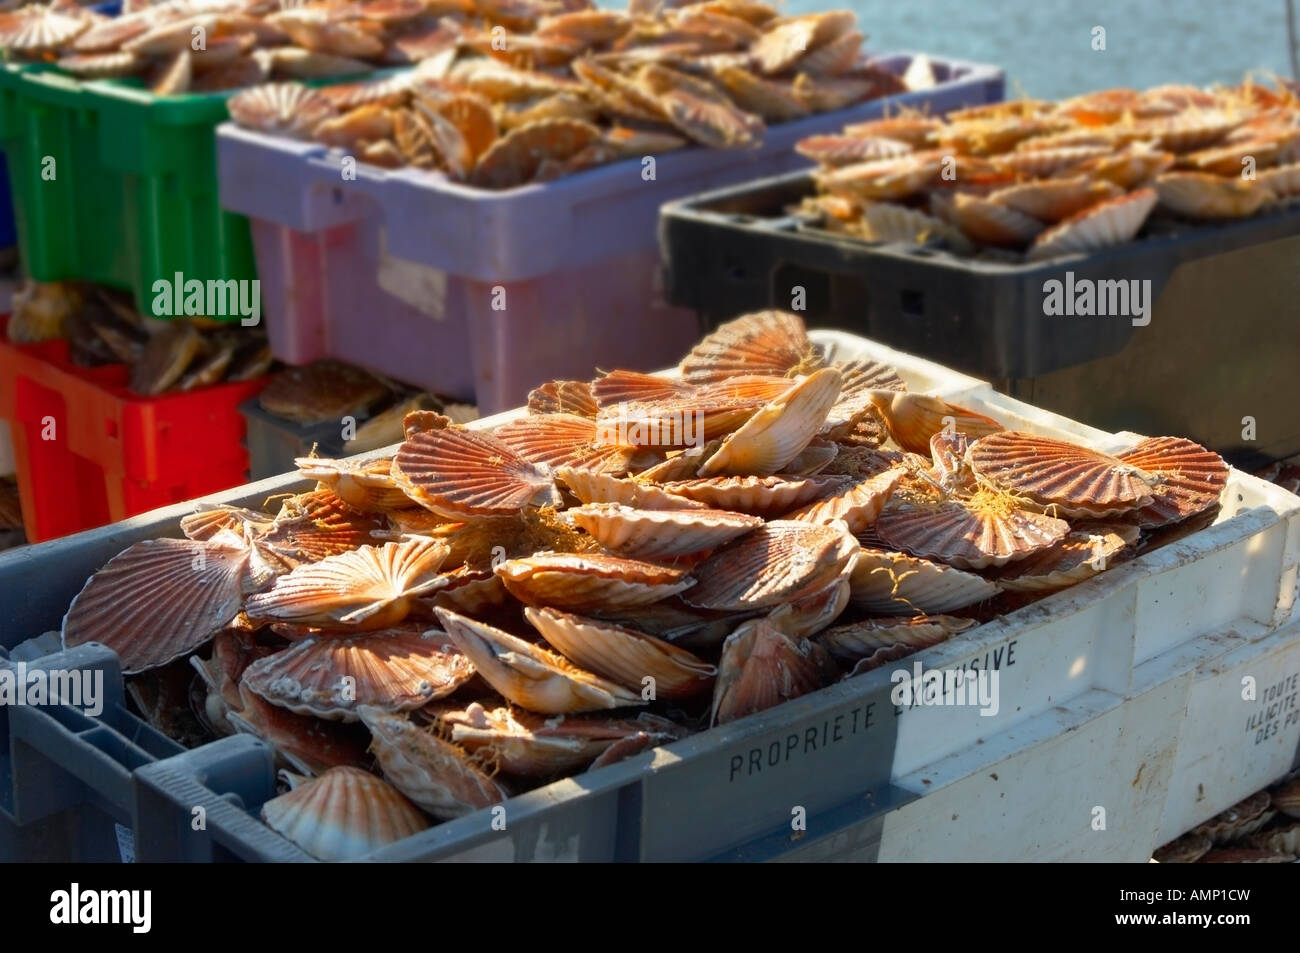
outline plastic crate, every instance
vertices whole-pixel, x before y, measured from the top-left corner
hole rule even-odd
[[[957,61],[936,61],[939,86],[768,128],[761,149],[724,151],[689,149],[657,157],[653,181],[645,180],[641,161],[627,160],[540,185],[493,193],[452,183],[440,174],[411,170],[388,171],[360,164],[345,181],[338,151],[224,125],[218,131],[218,168],[224,207],[250,216],[273,354],[290,365],[334,357],[456,399],[474,400],[486,415],[522,404],[529,388],[543,378],[589,378],[598,365],[651,369],[674,361],[697,337],[693,316],[663,302],[654,227],[660,202],[723,184],[807,165],[792,149],[800,138],[905,107],[941,111],[1001,99],[1004,75],[996,68]],[[901,73],[912,56],[898,53],[879,61]]]
[[[374,854],[376,860],[739,859],[854,857],[860,859],[1145,859],[1153,848],[1187,732],[1180,720],[1212,717],[1197,689],[1220,663],[1250,645],[1300,645],[1300,497],[1234,470],[1216,524],[908,659],[929,669],[979,666],[1000,672],[1000,710],[989,717],[970,707],[893,708],[891,670],[879,670],[601,770],[561,781],[505,802],[507,830],[495,830],[488,810],[447,823]],[[301,853],[252,817],[274,788],[266,746],[252,739],[227,739],[134,769],[136,850],[140,859],[301,859]],[[193,507],[181,504],[130,522],[0,556],[0,642],[7,645],[54,626],[88,575],[135,540],[179,534],[178,520]],[[845,358],[869,355],[896,365],[911,388],[935,391],[1015,427],[1068,437],[1111,450],[1136,438],[1103,433],[995,393],[980,381],[839,332],[814,332],[814,339]],[[217,495],[213,500],[251,506],[310,485],[291,474]],[[35,708],[10,724],[16,738],[35,737],[35,722],[57,718]],[[1233,802],[1227,787],[1209,792],[1198,806],[1208,816]],[[808,831],[793,833],[789,822],[796,806],[806,810]],[[1300,743],[1300,726],[1289,726],[1279,745]],[[1106,830],[1093,829],[1095,807],[1106,809]],[[127,722],[113,731],[128,741],[137,727]],[[192,826],[195,807],[204,807],[205,829]],[[91,772],[64,766],[65,773],[84,778]],[[513,413],[471,425],[494,426]]]
[[[802,227],[783,210],[815,190],[809,175],[791,174],[699,195],[664,207],[660,232],[669,301],[696,309],[705,328],[742,312],[770,307],[790,309],[793,290],[802,287],[809,323],[844,328],[982,377],[1007,394],[1105,430],[1187,435],[1249,470],[1300,453],[1300,377],[1295,373],[1295,348],[1278,347],[1277,322],[1300,318],[1300,203],[1246,220],[1154,236],[1094,254],[1028,264],[984,262],[963,258],[934,247],[862,242]],[[1149,324],[1136,326],[1130,317],[1045,316],[1045,281],[1078,281],[1150,280]],[[1248,415],[1256,424],[1253,438],[1245,440]]]
[[[3,339],[4,320],[0,320],[0,417],[9,422],[27,539],[38,542],[123,519],[164,505],[244,483],[249,460],[242,444],[244,423],[237,406],[265,386],[266,378],[150,398],[137,396],[126,390],[127,367],[119,364],[82,369],[70,364],[66,340],[17,347]]]
[[[249,460],[249,478],[255,481],[295,471],[295,458],[311,455],[314,447],[318,456],[334,458],[343,455],[344,443],[339,423],[333,420],[313,425],[301,425],[277,416],[263,409],[255,398],[242,403],[238,409],[246,424],[245,444]]]

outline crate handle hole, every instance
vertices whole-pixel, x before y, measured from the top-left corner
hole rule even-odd
[[[923,317],[925,312],[924,305],[924,293],[919,291],[906,289],[901,292],[900,299],[900,309],[904,315],[914,317]]]

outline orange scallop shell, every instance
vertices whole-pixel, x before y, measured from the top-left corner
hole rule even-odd
[[[1043,223],[1029,215],[990,199],[968,194],[958,193],[952,197],[951,214],[953,222],[973,241],[996,246],[1015,247],[1023,245],[1043,231]]]
[[[764,524],[762,518],[728,511],[701,509],[663,510],[639,510],[613,503],[597,503],[567,510],[564,515],[590,533],[605,548],[618,554],[643,559],[671,559],[713,549]]]
[[[825,681],[824,667],[817,657],[814,642],[792,639],[777,622],[765,617],[742,624],[724,643],[712,706],[712,719],[715,724],[723,724],[776,706],[786,701],[819,689]]]
[[[1123,194],[1122,190],[1109,182],[1092,180],[1083,175],[1066,178],[1030,181],[1003,188],[991,194],[989,199],[1045,222],[1056,222],[1078,213],[1102,200],[1116,197]]]
[[[1133,516],[1137,524],[1145,528],[1153,528],[1182,520],[1206,511],[1218,503],[1229,476],[1229,468],[1220,456],[1187,439],[1172,437],[1146,438],[1131,449],[1117,455],[1118,459],[1160,479],[1154,488],[1151,502],[1139,508]]]
[[[317,91],[299,83],[269,83],[237,93],[227,101],[227,107],[232,119],[241,126],[257,131],[299,138],[308,138],[320,123],[336,115],[335,105]]]
[[[739,375],[763,375],[783,377],[800,370],[807,371],[819,366],[819,360],[805,330],[803,321],[795,315],[776,310],[749,314],[721,325],[697,344],[680,364],[682,379],[696,383],[721,383]]]
[[[934,396],[912,393],[878,394],[874,399],[877,408],[885,419],[891,436],[902,449],[915,453],[929,455],[930,441],[935,434],[945,431],[963,433],[973,440],[1003,430],[1001,424],[987,416],[954,404]]]
[[[830,495],[785,514],[782,519],[824,524],[837,520],[844,520],[851,533],[857,534],[874,522],[884,505],[907,472],[902,468],[894,468],[854,481]]]
[[[950,499],[939,502],[905,503],[886,507],[871,528],[887,546],[917,556],[938,560],[959,568],[983,568],[1002,565],[1053,545],[1065,537],[1070,528],[1065,521],[1029,511],[997,505],[986,507],[963,500]]]
[[[354,509],[369,513],[383,513],[411,507],[414,503],[397,485],[391,474],[392,461],[388,459],[363,461],[335,460],[313,457],[295,458],[295,465],[305,478],[315,480],[327,487],[341,500]]]
[[[1192,219],[1230,219],[1252,215],[1277,197],[1262,182],[1235,177],[1225,177],[1199,172],[1167,172],[1157,177],[1155,185],[1161,206],[1178,214]]]
[[[1049,591],[1073,585],[1105,570],[1124,549],[1137,541],[1140,532],[1136,526],[1119,524],[1093,524],[1081,529],[1076,529],[1054,545],[1008,565],[990,574],[990,578],[1004,589],[1012,591]]]
[[[897,615],[909,612],[942,613],[962,609],[991,598],[1001,590],[998,585],[981,576],[942,564],[900,553],[879,551],[863,548],[855,561],[851,578],[851,602],[860,609],[883,615]]]
[[[630,479],[623,479],[579,469],[562,467],[557,469],[556,474],[583,504],[612,503],[643,510],[652,509],[705,509],[707,504],[665,491],[660,487]]]
[[[912,616],[875,618],[830,628],[822,632],[816,639],[840,663],[854,666],[852,674],[857,675],[945,641],[957,634],[976,626],[976,620],[940,615],[926,616]]]
[[[686,382],[651,374],[620,369],[612,371],[595,380],[590,386],[598,407],[605,407],[621,403],[634,403],[670,400],[689,397],[697,393],[697,387]]]
[[[646,605],[686,590],[695,582],[685,571],[632,559],[596,553],[580,554],[544,553],[503,562],[494,569],[513,596],[528,605],[543,606],[580,611],[594,608],[617,609]]]
[[[1156,190],[1145,188],[1097,203],[1066,219],[1038,236],[1028,253],[1029,260],[1040,260],[1064,254],[1086,253],[1129,242],[1135,238],[1157,202]]]
[[[502,442],[487,434],[458,427],[449,427],[443,430],[415,432],[407,437],[393,461],[392,470],[395,481],[413,500],[428,509],[451,518],[516,515],[524,507],[558,504],[559,495],[548,472],[528,461]]]
[[[530,463],[552,467],[571,467],[619,476],[627,472],[635,452],[632,448],[614,445],[596,446],[597,423],[594,419],[570,414],[553,413],[523,417],[498,427],[492,436]]]
[[[749,476],[745,477],[715,477],[671,482],[662,485],[662,489],[672,495],[699,502],[711,508],[751,514],[767,518],[772,518],[834,491],[843,485],[843,479],[836,477],[811,477],[791,478],[776,476]]]
[[[528,396],[527,405],[531,414],[549,414],[562,413],[588,418],[595,418],[598,408],[596,398],[591,384],[585,381],[552,380],[531,391]]]

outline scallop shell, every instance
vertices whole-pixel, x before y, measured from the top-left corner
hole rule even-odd
[[[704,509],[707,505],[681,495],[670,493],[659,487],[629,479],[621,479],[606,475],[568,467],[561,467],[556,470],[557,477],[585,504],[610,503],[640,510]]]
[[[925,145],[931,137],[942,129],[943,121],[939,118],[916,115],[899,115],[893,117],[852,124],[845,127],[844,134],[863,138],[880,137],[901,141],[915,147]]]
[[[912,146],[899,140],[882,137],[855,136],[844,134],[810,136],[796,144],[796,152],[822,165],[836,167],[879,159],[899,157],[912,151]]]
[[[1288,817],[1300,819],[1300,776],[1280,785],[1271,792],[1272,805]]]
[[[1040,221],[1013,208],[1000,204],[994,200],[957,192],[952,198],[951,210],[955,224],[972,240],[1001,247],[1016,247],[1027,243],[1042,231],[1044,226]]]
[[[311,457],[295,458],[295,464],[304,478],[317,481],[354,510],[366,513],[384,513],[412,507],[413,502],[396,484],[391,474],[392,461],[387,459],[365,461],[339,460]]]
[[[291,46],[282,46],[265,51],[264,58],[269,61],[272,71],[292,79],[317,80],[356,76],[370,71],[373,66],[364,60]]]
[[[71,45],[72,49],[79,53],[114,53],[119,51],[124,43],[146,32],[150,27],[150,17],[138,13],[133,15],[124,15],[92,23]]]
[[[937,150],[913,153],[898,157],[866,161],[815,174],[815,179],[822,188],[830,193],[871,200],[898,200],[911,196],[933,183],[941,174],[946,156]]]
[[[565,515],[592,535],[607,549],[621,555],[650,560],[667,560],[713,549],[764,524],[761,518],[744,514],[708,509],[640,510],[613,503],[597,503],[567,510]]]
[[[1239,125],[1242,120],[1223,113],[1210,110],[1187,112],[1169,119],[1157,119],[1144,124],[1142,130],[1144,137],[1160,148],[1176,152],[1185,152],[1205,148],[1217,142]]]
[[[567,414],[555,413],[522,417],[498,427],[493,434],[494,438],[530,463],[552,467],[568,467],[599,472],[618,477],[626,474],[635,453],[635,448],[611,444],[597,445],[598,425],[594,419]]]
[[[287,499],[273,524],[257,535],[254,544],[260,555],[281,561],[290,569],[304,563],[312,563],[373,543],[373,533],[386,525],[384,518],[364,514],[346,504],[330,490],[318,490]]]
[[[414,432],[401,446],[393,462],[393,478],[413,500],[434,512],[453,518],[469,516],[504,516],[516,514],[525,507],[557,504],[561,499],[547,471],[529,462],[495,438],[483,433],[450,426],[445,430]]]
[[[1027,253],[1029,260],[1035,261],[1072,253],[1088,253],[1128,242],[1135,238],[1158,201],[1155,189],[1145,188],[1121,196],[1100,202],[1066,219],[1040,235]]]
[[[844,480],[833,477],[807,477],[795,479],[777,476],[718,477],[669,482],[661,486],[670,495],[698,502],[711,508],[772,518],[825,495],[841,487]]]
[[[373,707],[362,707],[358,713],[373,737],[371,748],[388,782],[398,791],[439,820],[451,820],[504,801],[508,793],[457,746],[440,738],[432,731],[418,727],[405,715],[393,714]]]
[[[457,646],[470,658],[479,674],[512,703],[543,714],[565,714],[645,704],[640,694],[572,665],[564,657],[490,626],[439,607],[435,613]]]
[[[1146,438],[1132,449],[1117,455],[1118,460],[1159,478],[1153,489],[1151,502],[1137,510],[1132,517],[1142,528],[1154,528],[1192,517],[1209,509],[1218,503],[1229,476],[1229,468],[1220,456],[1189,440],[1173,437]]]
[[[91,576],[70,605],[62,623],[62,641],[66,648],[91,642],[101,643],[118,654],[123,673],[131,674],[155,668],[194,650],[226,627],[239,613],[251,557],[247,548],[229,546],[213,541],[161,539],[134,543]]]
[[[958,253],[969,253],[973,247],[964,232],[946,221],[905,206],[887,202],[871,202],[863,209],[864,237],[881,242],[922,243],[938,238]]]
[[[766,617],[743,623],[724,643],[713,699],[712,722],[720,725],[773,707],[786,701],[819,689],[824,682],[824,670],[812,641],[792,639],[783,629],[782,622]]]
[[[996,156],[991,160],[997,168],[1033,179],[1049,177],[1065,169],[1073,168],[1086,161],[1109,155],[1113,149],[1108,146],[1073,146],[1050,149],[1024,150]]]
[[[816,641],[841,663],[854,666],[852,674],[857,675],[945,641],[977,625],[977,620],[940,615],[875,618],[830,628],[822,632]]]
[[[1095,524],[1071,532],[1059,543],[1013,563],[989,575],[1003,589],[1014,591],[1049,591],[1067,587],[1089,578],[1106,569],[1125,548],[1136,543],[1140,532],[1136,526],[1120,524]]]
[[[145,61],[134,54],[126,52],[109,52],[107,53],[74,54],[61,57],[57,62],[59,69],[75,76],[91,79],[117,78],[131,75],[138,71]]]
[[[771,475],[785,468],[819,432],[839,394],[842,380],[839,371],[828,367],[819,370],[789,389],[786,394],[762,408],[726,439],[716,453],[702,464],[698,472],[701,477],[720,475]]]
[[[381,546],[367,546],[300,567],[277,579],[270,589],[249,597],[244,608],[250,618],[342,625],[367,630],[384,628],[401,622],[413,607],[416,597],[428,594],[447,583],[437,572],[449,554],[448,545],[438,540],[416,537],[408,541],[386,543]]]
[[[843,613],[849,603],[851,592],[851,577],[852,565],[848,565],[839,575],[823,588],[798,598],[789,604],[790,613],[783,630],[793,638],[810,637],[824,629]]]
[[[855,535],[874,522],[884,505],[907,472],[901,468],[894,468],[852,482],[828,496],[798,508],[784,515],[782,519],[824,524],[841,519]]]
[[[358,858],[424,830],[431,826],[423,814],[391,785],[366,771],[349,767],[336,767],[265,803],[260,816],[268,826],[319,860],[342,861]]]
[[[1022,432],[1006,431],[981,438],[972,445],[968,454],[969,465],[979,478],[1012,493],[1026,497],[1038,505],[1055,507],[1056,511],[1067,517],[1103,517],[1127,512],[1151,502],[1154,477],[1118,458],[1063,441]]]
[[[1195,862],[1209,852],[1213,843],[1207,835],[1189,832],[1157,849],[1153,855],[1153,859],[1160,863],[1191,863]]]
[[[181,518],[180,527],[186,538],[194,540],[211,540],[224,531],[232,532],[241,538],[258,535],[271,527],[275,519],[270,514],[222,504],[209,504],[199,503],[195,512]]]
[[[495,567],[511,594],[526,604],[581,611],[599,607],[608,610],[620,609],[649,604],[679,593],[691,586],[694,581],[685,571],[621,557],[592,553],[579,555],[552,553],[543,553],[534,556],[506,561]]]
[[[52,7],[32,5],[10,13],[0,14],[0,48],[29,53],[55,49],[66,45],[88,30],[92,21],[84,16],[76,16],[56,11]]]
[[[700,608],[734,611],[773,607],[823,588],[846,568],[860,547],[842,523],[820,525],[791,521],[773,521],[720,549],[694,570],[698,583],[681,597],[689,605]]]
[[[527,405],[530,413],[539,414],[569,414],[581,417],[594,419],[598,409],[597,400],[592,385],[585,381],[553,380],[531,391],[528,396]]]
[[[683,380],[702,384],[721,383],[740,375],[761,375],[784,377],[812,370],[821,365],[821,361],[807,335],[802,320],[793,314],[776,311],[766,311],[745,315],[721,325],[698,343],[681,363],[680,368]]]
[[[1125,148],[1080,164],[1071,170],[1071,174],[1082,174],[1092,179],[1108,181],[1125,190],[1136,188],[1145,185],[1174,164],[1175,157],[1172,153],[1156,150],[1146,143],[1133,143]]]
[[[599,129],[590,123],[572,119],[548,119],[520,126],[494,142],[479,159],[470,178],[470,183],[480,188],[503,189],[519,186],[532,180],[545,159],[564,160],[601,139]]]
[[[1015,507],[995,493],[977,493],[972,500],[948,500],[932,503],[903,503],[886,507],[872,526],[873,531],[890,547],[921,557],[935,559],[963,569],[1005,565],[1058,543],[1069,531],[1069,524],[1062,520]]]
[[[817,474],[834,461],[839,452],[839,444],[827,439],[820,437],[814,439],[784,468],[785,472],[793,476],[808,476]]]
[[[782,122],[803,118],[809,114],[808,107],[792,93],[788,85],[758,77],[742,66],[730,64],[716,68],[713,75],[740,109],[759,116],[769,122]]]
[[[683,381],[641,372],[622,370],[614,370],[603,375],[591,384],[591,390],[597,404],[601,408],[622,403],[638,403],[670,400],[695,396],[698,392],[697,386]]]
[[[366,732],[358,725],[324,721],[313,717],[299,715],[265,701],[241,685],[238,690],[239,706],[226,714],[227,722],[239,732],[252,734],[264,741],[274,749],[277,760],[302,773],[314,775],[339,766],[365,767],[372,763],[366,752]]]
[[[1294,863],[1295,857],[1288,853],[1282,853],[1274,851],[1232,847],[1230,848],[1217,848],[1209,851],[1199,859],[1197,863]]]
[[[1259,820],[1264,817],[1264,823],[1272,815],[1270,811],[1271,799],[1269,792],[1259,791],[1233,805],[1194,829],[1193,833],[1203,834],[1210,837],[1216,846],[1226,844],[1238,838],[1254,832],[1264,825]]]
[[[232,96],[226,103],[232,119],[241,126],[257,131],[297,138],[308,138],[318,125],[336,114],[335,106],[317,91],[298,83],[273,83],[252,88]]]
[[[552,646],[575,664],[634,691],[644,691],[647,677],[653,679],[654,697],[670,700],[686,699],[711,689],[717,669],[683,649],[635,630],[555,610],[529,607],[525,609],[525,617]]]
[[[1300,195],[1300,161],[1262,171],[1257,178],[1257,182],[1280,198],[1288,198]]]
[[[852,30],[856,18],[853,13],[841,10],[782,19],[763,34],[751,47],[749,52],[757,68],[767,74],[780,73],[789,69],[810,51],[832,42]]]
[[[1115,198],[1123,194],[1122,190],[1110,182],[1093,180],[1081,175],[1074,177],[1024,182],[995,191],[989,195],[989,200],[1046,222],[1058,222],[1084,210],[1103,200]]]
[[[705,146],[718,149],[743,148],[755,145],[760,139],[763,125],[761,118],[722,101],[715,101],[698,95],[693,91],[679,88],[670,90],[660,95],[659,102],[671,124],[686,137]]]
[[[1259,180],[1248,180],[1237,177],[1231,178],[1196,172],[1166,172],[1157,177],[1155,184],[1161,207],[1186,217],[1196,219],[1227,219],[1245,217],[1253,214],[1277,197]]]
[[[603,406],[598,412],[596,422],[596,444],[653,448],[662,452],[690,447],[694,448],[734,431],[758,411],[764,401],[748,395],[738,397],[702,390],[687,397],[655,401],[630,402]],[[788,381],[784,389],[788,390],[791,385]]]
[[[242,677],[245,685],[268,701],[295,712],[331,720],[356,721],[359,706],[375,706],[390,712],[418,708],[450,694],[474,677],[474,667],[443,633],[435,629],[421,633],[417,626],[347,637],[325,637],[300,641],[284,651],[261,659],[249,666]]]
[[[964,434],[973,440],[1004,430],[1002,426],[994,419],[936,397],[913,393],[880,393],[872,396],[873,402],[884,418],[893,439],[904,450],[920,454],[929,454],[931,437],[945,431]]]
[[[1248,847],[1259,850],[1264,850],[1296,856],[1300,856],[1300,823],[1292,823],[1284,827],[1258,831],[1247,836],[1244,841]]]
[[[858,608],[875,614],[896,615],[910,612],[929,613],[944,613],[965,608],[993,597],[1001,590],[998,584],[978,575],[948,566],[900,553],[879,551],[864,548],[855,560],[850,581],[851,588],[850,601]]]

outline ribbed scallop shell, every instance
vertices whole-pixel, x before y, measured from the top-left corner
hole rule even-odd
[[[387,522],[383,517],[361,512],[346,504],[330,490],[319,490],[287,499],[272,526],[258,536],[255,544],[263,555],[272,554],[292,568],[305,562],[313,562],[373,543],[373,533],[385,527]]]
[[[598,409],[595,393],[591,384],[585,381],[563,380],[552,380],[531,391],[528,396],[527,405],[531,414],[567,414],[594,419]]]
[[[226,715],[229,724],[240,732],[252,734],[262,739],[275,750],[278,762],[282,762],[303,773],[315,775],[338,766],[365,767],[372,762],[366,751],[366,732],[359,725],[328,721],[297,714],[271,704],[241,685],[238,689],[239,706]]]
[[[1256,831],[1273,816],[1270,793],[1266,791],[1259,791],[1237,803],[1195,828],[1193,832],[1209,836],[1216,846],[1226,844],[1238,838]]]
[[[209,541],[162,539],[141,541],[129,547],[92,575],[71,603],[62,623],[63,644],[67,648],[96,641],[117,652],[124,673],[130,674],[158,667],[195,649],[226,627],[239,613],[250,560],[249,550]]]
[[[1144,188],[1119,197],[1100,202],[1059,223],[1039,236],[1027,253],[1029,260],[1041,260],[1065,254],[1087,253],[1129,242],[1135,238],[1158,201],[1155,189]]]
[[[872,202],[863,209],[863,217],[866,227],[863,237],[882,242],[922,243],[934,239],[940,239],[955,251],[965,253],[972,250],[971,243],[960,229],[943,220],[907,206],[886,202]]]
[[[1108,182],[1091,180],[1081,175],[1068,178],[1030,181],[1003,188],[991,194],[989,199],[1045,222],[1056,222],[1082,211],[1101,201],[1122,195],[1122,189]]]
[[[851,578],[851,603],[864,611],[886,615],[896,615],[909,612],[941,613],[959,610],[991,598],[1001,590],[998,585],[978,575],[948,566],[900,553],[879,551],[863,548],[855,561]]]
[[[431,600],[431,605],[449,608],[461,613],[476,616],[513,603],[500,577],[488,570],[471,570],[463,566],[462,569],[446,575],[447,585],[435,592]]]
[[[865,137],[840,134],[822,135],[807,137],[796,144],[796,152],[822,165],[835,167],[884,158],[893,158],[912,152],[912,147],[907,143],[884,137]]]
[[[575,554],[544,553],[529,557],[502,562],[495,569],[512,595],[528,605],[545,606],[580,611],[598,608],[609,610],[645,605],[681,592],[693,584],[693,579],[685,571],[616,556],[592,553],[579,555]]]
[[[358,768],[338,767],[302,784],[291,791],[266,802],[261,809],[261,817],[269,827],[320,861],[344,861],[361,857],[428,828],[430,823],[415,806],[384,780]]]
[[[612,503],[597,503],[567,510],[564,515],[590,533],[605,548],[619,554],[641,559],[665,560],[713,549],[762,525],[762,518],[727,511],[703,509],[668,510],[640,510]]]
[[[553,505],[559,502],[559,495],[549,474],[490,435],[457,427],[411,434],[401,446],[393,462],[393,476],[399,486],[415,501],[430,510],[452,518],[471,516],[510,516],[529,506]]]
[[[824,669],[817,656],[817,649],[811,641],[793,639],[771,618],[765,617],[742,624],[724,643],[712,706],[712,723],[721,724],[774,707],[786,701],[817,690],[824,684]]]
[[[224,531],[232,532],[241,537],[256,535],[269,529],[275,520],[270,514],[238,507],[216,504],[205,504],[199,503],[195,513],[188,514],[180,519],[180,528],[186,537],[193,540],[210,540]]]
[[[308,138],[318,125],[336,114],[334,105],[318,92],[298,83],[270,83],[237,93],[228,100],[227,105],[231,117],[237,124],[253,130],[299,138]]]
[[[839,617],[848,606],[851,592],[851,564],[827,585],[808,594],[800,596],[789,604],[789,615],[782,629],[793,638],[810,637],[823,630]]]
[[[1191,110],[1169,119],[1157,119],[1144,124],[1143,131],[1148,139],[1160,148],[1178,152],[1186,152],[1207,147],[1217,142],[1240,124],[1242,120],[1218,111],[1208,110]]]
[[[951,213],[955,223],[968,238],[981,243],[1003,247],[1014,247],[1024,245],[1040,233],[1044,227],[1040,221],[1013,208],[1002,205],[993,200],[973,195],[958,193],[952,197]]]
[[[1160,863],[1193,863],[1206,854],[1212,848],[1212,841],[1207,835],[1189,832],[1157,849],[1153,854],[1153,859]]]
[[[413,502],[397,485],[391,473],[392,461],[387,459],[358,462],[350,460],[334,460],[312,457],[295,458],[295,465],[305,478],[315,480],[329,488],[338,498],[353,508],[365,513],[383,513],[412,507]]]
[[[843,524],[818,525],[792,521],[773,521],[724,547],[695,569],[697,583],[681,597],[687,604],[700,608],[737,611],[776,606],[823,587],[842,572],[860,548]]]
[[[788,70],[810,51],[826,45],[852,30],[857,17],[850,11],[839,10],[822,13],[784,18],[768,29],[751,47],[749,51],[757,68],[766,74],[774,74]]]
[[[526,416],[500,426],[493,433],[493,437],[530,463],[552,467],[571,467],[619,476],[627,472],[635,450],[629,447],[613,445],[596,446],[597,424],[593,419],[569,414],[554,413]]]
[[[46,6],[32,5],[14,12],[0,14],[0,46],[5,49],[33,53],[38,51],[51,50],[65,45],[89,29],[92,21],[87,17],[68,15]]]
[[[1230,219],[1252,215],[1276,197],[1260,180],[1248,180],[1237,177],[1224,177],[1198,172],[1166,172],[1156,178],[1156,187],[1161,207],[1186,217],[1196,219]]]
[[[392,542],[377,546],[367,546],[302,566],[277,579],[269,590],[249,596],[244,608],[250,618],[342,625],[369,630],[395,625],[404,619],[417,598],[445,585],[438,571],[448,555],[449,547],[441,541],[416,536],[405,542]]]
[[[470,659],[479,674],[508,700],[529,710],[545,714],[563,714],[644,705],[641,693],[627,690],[618,684],[575,666],[562,656],[488,625],[439,607],[434,612],[454,642]]]
[[[823,524],[841,519],[855,535],[874,522],[884,505],[907,472],[902,468],[896,468],[852,482],[830,495],[785,514],[781,519]]]
[[[392,714],[367,706],[358,713],[373,737],[371,748],[387,780],[397,790],[439,820],[450,820],[499,803],[507,797],[507,793],[456,745],[444,740],[431,731],[417,726],[405,714]]]
[[[668,400],[691,397],[698,392],[696,386],[683,381],[640,372],[621,370],[612,371],[595,380],[591,385],[592,393],[599,408],[622,403],[635,403]]]
[[[802,319],[792,314],[776,311],[767,311],[749,314],[723,324],[698,343],[681,363],[680,370],[684,380],[697,383],[720,383],[741,375],[762,375],[785,377],[798,370],[811,370],[821,364],[806,333]]]
[[[1032,179],[1048,177],[1060,171],[1108,154],[1113,150],[1107,146],[1074,146],[1051,149],[1023,150],[996,156],[992,160],[997,167]]]
[[[369,105],[395,106],[405,101],[410,92],[413,76],[409,72],[395,75],[321,87],[318,92],[340,111],[346,111]]]
[[[1234,847],[1212,849],[1199,859],[1197,863],[1292,863],[1296,858],[1290,854],[1268,850]]]
[[[470,183],[481,188],[498,189],[511,188],[532,181],[544,159],[563,160],[600,140],[600,131],[596,126],[581,120],[561,118],[541,120],[518,127],[497,140],[479,158],[470,178]]]
[[[611,503],[642,510],[703,509],[706,504],[667,491],[654,485],[573,468],[564,467],[556,469],[556,474],[583,504]]]
[[[1258,182],[1281,199],[1300,195],[1300,161],[1292,163],[1263,171],[1258,175]]]
[[[933,396],[913,393],[879,394],[874,399],[877,408],[884,417],[892,438],[904,450],[923,455],[929,455],[931,438],[936,434],[948,430],[964,434],[972,440],[1004,430],[1002,426],[992,418]]]
[[[1146,438],[1132,449],[1117,455],[1117,459],[1160,479],[1154,488],[1151,502],[1137,510],[1132,517],[1140,527],[1153,528],[1189,518],[1207,510],[1217,504],[1227,483],[1229,468],[1220,456],[1187,439],[1172,437]]]
[[[1080,164],[1071,172],[1085,175],[1093,179],[1108,181],[1123,189],[1132,189],[1144,185],[1173,165],[1175,158],[1172,153],[1155,150],[1145,143],[1133,143],[1125,148]]]
[[[1245,844],[1250,848],[1285,854],[1295,857],[1300,856],[1300,823],[1292,823],[1284,827],[1258,831],[1247,836],[1244,840]]]
[[[839,662],[854,667],[853,674],[860,674],[942,642],[978,624],[975,620],[940,615],[928,616],[912,616],[875,618],[826,629],[816,639]]]
[[[525,617],[553,647],[575,664],[637,692],[645,691],[645,677],[653,678],[654,697],[672,700],[686,699],[710,690],[717,669],[682,648],[635,630],[556,610],[529,607],[525,609]]]
[[[1270,792],[1272,804],[1277,810],[1289,817],[1300,819],[1300,776],[1284,782]]]
[[[804,476],[815,475],[832,463],[839,453],[839,445],[835,442],[818,436],[812,440],[784,469],[787,474],[794,476]]]
[[[718,477],[679,481],[663,484],[662,489],[672,495],[696,501],[712,508],[772,518],[827,494],[842,486],[843,479],[835,477],[817,477],[789,478],[777,476]]]
[[[301,714],[332,720],[356,721],[359,706],[375,706],[391,712],[419,708],[433,700],[447,696],[474,677],[474,667],[443,633],[435,629],[421,633],[416,626],[349,637],[325,637],[297,642],[288,649],[255,662],[245,672],[242,679],[247,687],[272,703]]]
[[[1082,581],[1108,568],[1119,553],[1137,541],[1140,532],[1136,526],[1119,524],[1095,524],[1084,529],[1072,531],[1060,542],[989,574],[1003,589],[1014,591],[1048,591],[1067,587]]]
[[[1065,521],[1025,510],[997,505],[985,508],[960,499],[931,503],[905,503],[886,507],[871,528],[887,546],[918,556],[938,560],[963,569],[1000,566],[1053,545],[1063,539],[1070,529]]]
[[[663,452],[675,449],[695,448],[734,431],[759,410],[764,400],[748,395],[738,397],[713,392],[708,388],[701,388],[686,396],[653,401],[642,401],[605,405],[598,412],[596,420],[597,445],[648,447]],[[787,381],[785,389],[793,385]]]
[[[56,63],[60,69],[75,76],[94,79],[117,78],[132,75],[146,62],[135,54],[124,52],[111,52],[113,53],[75,54],[61,57]]]
[[[795,458],[820,431],[839,394],[842,380],[838,370],[827,367],[819,370],[789,389],[786,394],[757,411],[737,430],[726,438],[718,451],[701,465],[698,475],[705,477],[720,475],[771,475],[781,470]]]
[[[981,438],[972,445],[968,454],[969,465],[979,478],[1009,492],[1025,497],[1042,506],[1052,506],[1062,515],[1070,517],[1097,517],[1115,515],[1133,510],[1151,501],[1153,478],[1133,465],[1115,457],[1063,441],[1022,432],[1006,431]]]

